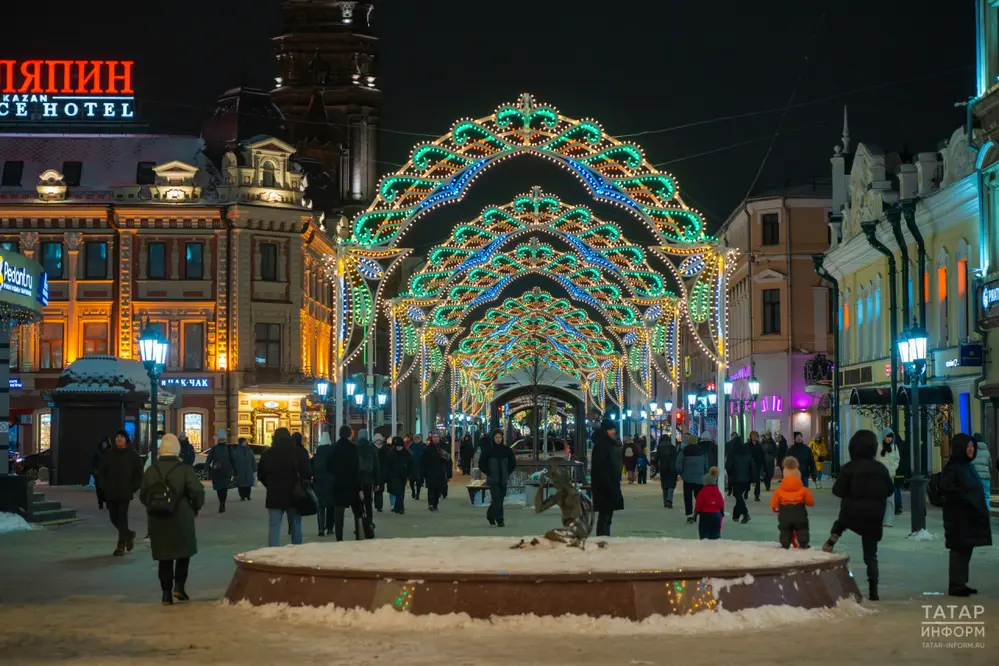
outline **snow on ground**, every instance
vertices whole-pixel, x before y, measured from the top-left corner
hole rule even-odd
[[[916,532],[910,534],[905,538],[914,541],[933,541],[938,540],[938,536],[931,533],[924,528]]]
[[[386,572],[390,574],[453,571],[465,573],[573,573],[637,571],[740,570],[750,567],[798,565],[844,559],[844,555],[825,553],[817,549],[783,549],[774,543],[727,541],[699,541],[665,538],[590,538],[585,551],[558,544],[551,548],[510,549],[521,539],[514,537],[431,537],[415,539],[387,539],[332,544],[320,543],[253,550],[238,556],[248,561],[271,565],[324,569],[347,569]],[[596,546],[599,541],[607,541],[606,549]]]
[[[844,600],[834,609],[806,609],[789,606],[766,606],[734,612],[720,610],[689,615],[655,616],[639,622],[605,616],[600,618],[572,615],[557,617],[528,615],[497,617],[488,620],[472,619],[467,614],[413,615],[385,606],[372,612],[355,609],[344,609],[333,606],[319,607],[292,607],[285,604],[254,606],[246,602],[225,605],[232,609],[268,619],[277,619],[298,624],[323,625],[331,628],[395,633],[401,631],[431,632],[465,630],[488,631],[520,636],[526,634],[568,636],[607,635],[619,636],[646,635],[658,636],[759,630],[814,621],[824,622],[874,614],[872,610],[850,600]]]
[[[16,514],[0,512],[0,534],[28,531],[34,529],[24,518]]]

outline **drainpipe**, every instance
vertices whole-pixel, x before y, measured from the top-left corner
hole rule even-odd
[[[816,272],[822,279],[830,283],[832,304],[834,338],[833,353],[834,372],[833,370],[832,403],[833,435],[831,444],[832,466],[832,474],[838,477],[840,462],[840,402],[839,398],[840,384],[840,342],[839,309],[840,292],[838,281],[823,267],[824,255],[818,254],[812,256]]]
[[[888,261],[889,273],[889,280],[891,363],[891,383],[890,406],[891,427],[893,432],[898,432],[897,394],[898,359],[898,351],[896,343],[898,338],[898,325],[896,277],[896,263],[894,255],[885,245],[878,240],[876,235],[877,227],[877,221],[869,221],[862,224],[863,231],[870,245],[886,257]]]
[[[793,272],[793,268],[791,248],[791,228],[790,211],[787,205],[787,196],[782,199],[781,207],[785,222],[786,236],[785,240],[786,244],[787,298],[787,323],[786,390],[785,399],[789,414],[787,427],[787,431],[793,433],[794,429],[793,393],[792,389],[793,377],[794,340],[793,327],[793,319],[791,312],[793,304],[791,284]]]
[[[929,333],[927,325],[926,306],[927,297],[926,290],[926,251],[924,238],[918,228],[915,217],[917,198],[901,201],[901,209],[908,229],[916,241],[917,246],[918,296],[919,324]],[[919,426],[921,446],[928,448],[929,444],[927,414],[925,410],[920,410],[919,417]],[[927,459],[927,455],[924,451],[920,451],[921,459],[925,464],[921,468],[928,470],[932,469]]]
[[[901,270],[901,283],[900,287],[902,304],[901,311],[903,328],[909,325],[910,320],[909,281],[909,257],[907,245],[901,228],[901,210],[898,204],[885,207],[885,216],[891,225],[893,234],[900,249],[902,265]],[[908,401],[903,408],[903,425],[905,434],[904,438],[906,442],[911,441],[910,422],[910,407]]]
[[[753,267],[754,261],[752,237],[752,218],[746,201],[744,205],[744,213],[746,217],[747,231],[746,235],[747,243],[746,249],[747,263],[747,287],[749,303],[748,311],[749,317],[748,337],[749,341],[749,357],[751,372],[753,374],[755,340],[754,317],[755,308],[754,299]],[[756,409],[755,399],[746,402],[751,402],[750,425],[750,430],[754,430]]]
[[[221,216],[226,227],[227,241],[226,247],[227,251],[226,282],[226,300],[227,326],[226,367],[223,375],[225,396],[226,431],[227,435],[232,436],[232,425],[230,401],[231,385],[231,371],[234,359],[232,354],[233,320],[231,311],[232,305],[232,287],[233,259],[234,253],[233,244],[234,238],[232,221],[229,217],[227,207],[222,207]]]

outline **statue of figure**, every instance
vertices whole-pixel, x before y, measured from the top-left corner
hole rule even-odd
[[[574,486],[568,471],[557,467],[542,472],[542,484],[548,476],[556,491],[547,500],[543,500],[540,490],[535,497],[535,508],[537,513],[541,513],[556,505],[561,509],[562,528],[553,529],[545,534],[545,539],[565,543],[570,546],[585,549],[586,541],[594,528],[594,513],[592,503],[585,495]]]

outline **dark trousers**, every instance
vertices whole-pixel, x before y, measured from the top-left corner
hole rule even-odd
[[[762,474],[762,480],[764,484],[767,491],[770,491],[771,487],[771,482],[774,476],[774,467],[772,459],[769,463],[765,463],[763,467]]]
[[[419,499],[420,495],[423,485],[423,478],[414,478],[410,480],[410,488],[413,499]]]
[[[461,457],[460,464],[461,470],[464,475],[470,475],[472,457]]]
[[[110,521],[118,529],[118,543],[124,545],[131,537],[131,532],[129,528],[128,515],[128,511],[131,500],[106,500]]]
[[[761,480],[758,475],[752,485],[755,499],[759,500],[761,491]]]
[[[722,514],[719,512],[711,512],[707,513],[701,513],[699,516],[698,528],[699,538],[714,540],[720,539],[722,520]]]
[[[611,528],[613,516],[613,511],[600,511],[597,516],[596,531],[597,536],[611,536]]]
[[[794,534],[797,533],[797,541],[800,548],[808,548],[810,541],[809,523],[806,518],[803,522],[793,521],[789,521],[779,522],[779,542],[784,549],[789,549],[793,541]]]
[[[173,560],[160,560],[158,564],[158,575],[162,592],[169,592],[176,588],[183,589],[185,585],[188,575],[190,559],[188,558]]]
[[[374,490],[373,504],[375,511],[382,512],[384,504],[384,492],[380,486],[378,489]]]
[[[970,561],[973,551],[972,547],[965,549],[950,549],[949,554],[949,589],[957,589],[966,587],[969,580],[969,571]]]
[[[640,466],[637,468],[638,474],[637,482],[640,484],[647,484],[648,480],[648,466]]]
[[[334,527],[335,537],[338,542],[343,540],[345,514],[347,507],[337,505],[334,509]],[[356,540],[361,540],[363,536],[362,529],[362,519],[363,509],[360,503],[356,503],[350,507],[354,521],[354,531]]]
[[[490,496],[490,503],[486,513],[487,519],[491,522],[504,522],[504,510],[503,506],[506,493],[506,488],[497,485],[489,486]]]
[[[868,535],[860,535],[862,539],[863,560],[866,566],[868,581],[873,584],[877,584],[879,577],[878,548],[878,541],[874,536]],[[847,529],[843,523],[837,519],[834,522],[830,531],[839,538]]]
[[[218,498],[219,504],[219,509],[224,510],[225,508],[228,491],[227,487],[226,489],[217,489],[216,492]]]
[[[241,500],[250,500],[251,496],[252,487],[238,487],[239,496]]]
[[[372,484],[366,484],[361,486],[362,495],[362,499],[361,501],[364,509],[364,513],[368,521],[370,522],[374,508],[373,506],[374,492]]]
[[[428,506],[430,507],[437,508],[441,497],[441,491],[437,488],[428,486],[427,490],[428,494]]]
[[[695,484],[684,482],[683,487],[684,506],[685,514],[688,517],[693,515],[694,502],[697,494],[702,488],[703,484]]]
[[[99,509],[103,509],[105,501],[103,488],[99,485],[95,485],[96,495]]]
[[[320,533],[331,532],[334,530],[335,523],[334,508],[333,506],[320,503],[317,509],[317,517],[318,529]]]
[[[401,487],[403,491],[396,495],[394,495],[395,499],[394,505],[392,509],[393,512],[399,514],[403,514],[405,510],[405,483]]]
[[[732,514],[732,519],[737,520],[744,516],[749,517],[748,507],[745,500],[747,496],[750,484],[746,483],[733,483],[733,490],[736,502],[734,510]]]

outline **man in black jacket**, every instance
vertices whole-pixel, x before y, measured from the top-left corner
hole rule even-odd
[[[673,497],[677,482],[677,472],[676,465],[677,449],[669,435],[662,435],[659,440],[658,446],[654,455],[655,462],[660,478],[664,507],[673,509]]]
[[[345,516],[345,510],[350,507],[354,520],[355,539],[361,540],[367,532],[361,522],[365,520],[361,493],[360,464],[357,446],[352,440],[352,429],[347,425],[342,425],[339,430],[339,438],[329,459],[329,470],[334,479],[334,528],[336,541],[342,541]]]
[[[426,484],[429,510],[434,512],[438,511],[439,501],[446,493],[447,483],[447,473],[446,460],[443,453],[439,436],[435,433],[430,436],[430,442],[423,452],[418,463],[420,476]]]
[[[303,480],[312,479],[307,450],[295,445],[287,428],[277,428],[273,434],[271,446],[262,454],[257,470],[257,478],[267,488],[265,504],[269,514],[268,545],[273,547],[280,546],[281,525],[283,517],[287,513],[293,544],[302,544],[302,517],[296,509],[295,498],[295,487]]]
[[[755,472],[752,481],[755,501],[760,501],[761,483],[761,479],[764,475],[765,461],[766,456],[758,438],[758,433],[752,430],[747,446],[751,457],[755,466]]]
[[[118,541],[112,555],[121,556],[133,550],[136,533],[129,528],[128,517],[129,504],[140,487],[143,473],[143,463],[141,458],[131,446],[131,442],[126,431],[120,429],[114,438],[114,446],[105,452],[101,459],[98,476],[111,521],[118,531]]]
[[[726,454],[726,469],[736,501],[736,505],[732,515],[732,520],[740,520],[744,524],[751,520],[745,500],[748,494],[748,490],[753,478],[759,478],[756,466],[748,447],[743,441],[740,435],[735,434],[728,443]]]
[[[621,490],[622,458],[622,446],[616,439],[616,426],[614,422],[604,418],[598,430],[594,431],[592,438],[594,445],[591,455],[591,480],[593,507],[597,514],[596,536],[611,536],[611,526],[614,512],[624,508],[623,497]]]
[[[492,445],[480,455],[479,468],[487,478],[491,502],[486,514],[489,525],[505,526],[503,505],[507,490],[509,477],[516,467],[516,458],[513,452],[504,442],[502,430],[497,428],[494,432]]]
[[[813,454],[811,450],[804,441],[802,433],[798,432],[793,433],[794,442],[787,451],[787,455],[798,459],[802,483],[807,489],[809,479],[814,478],[816,468]]]

